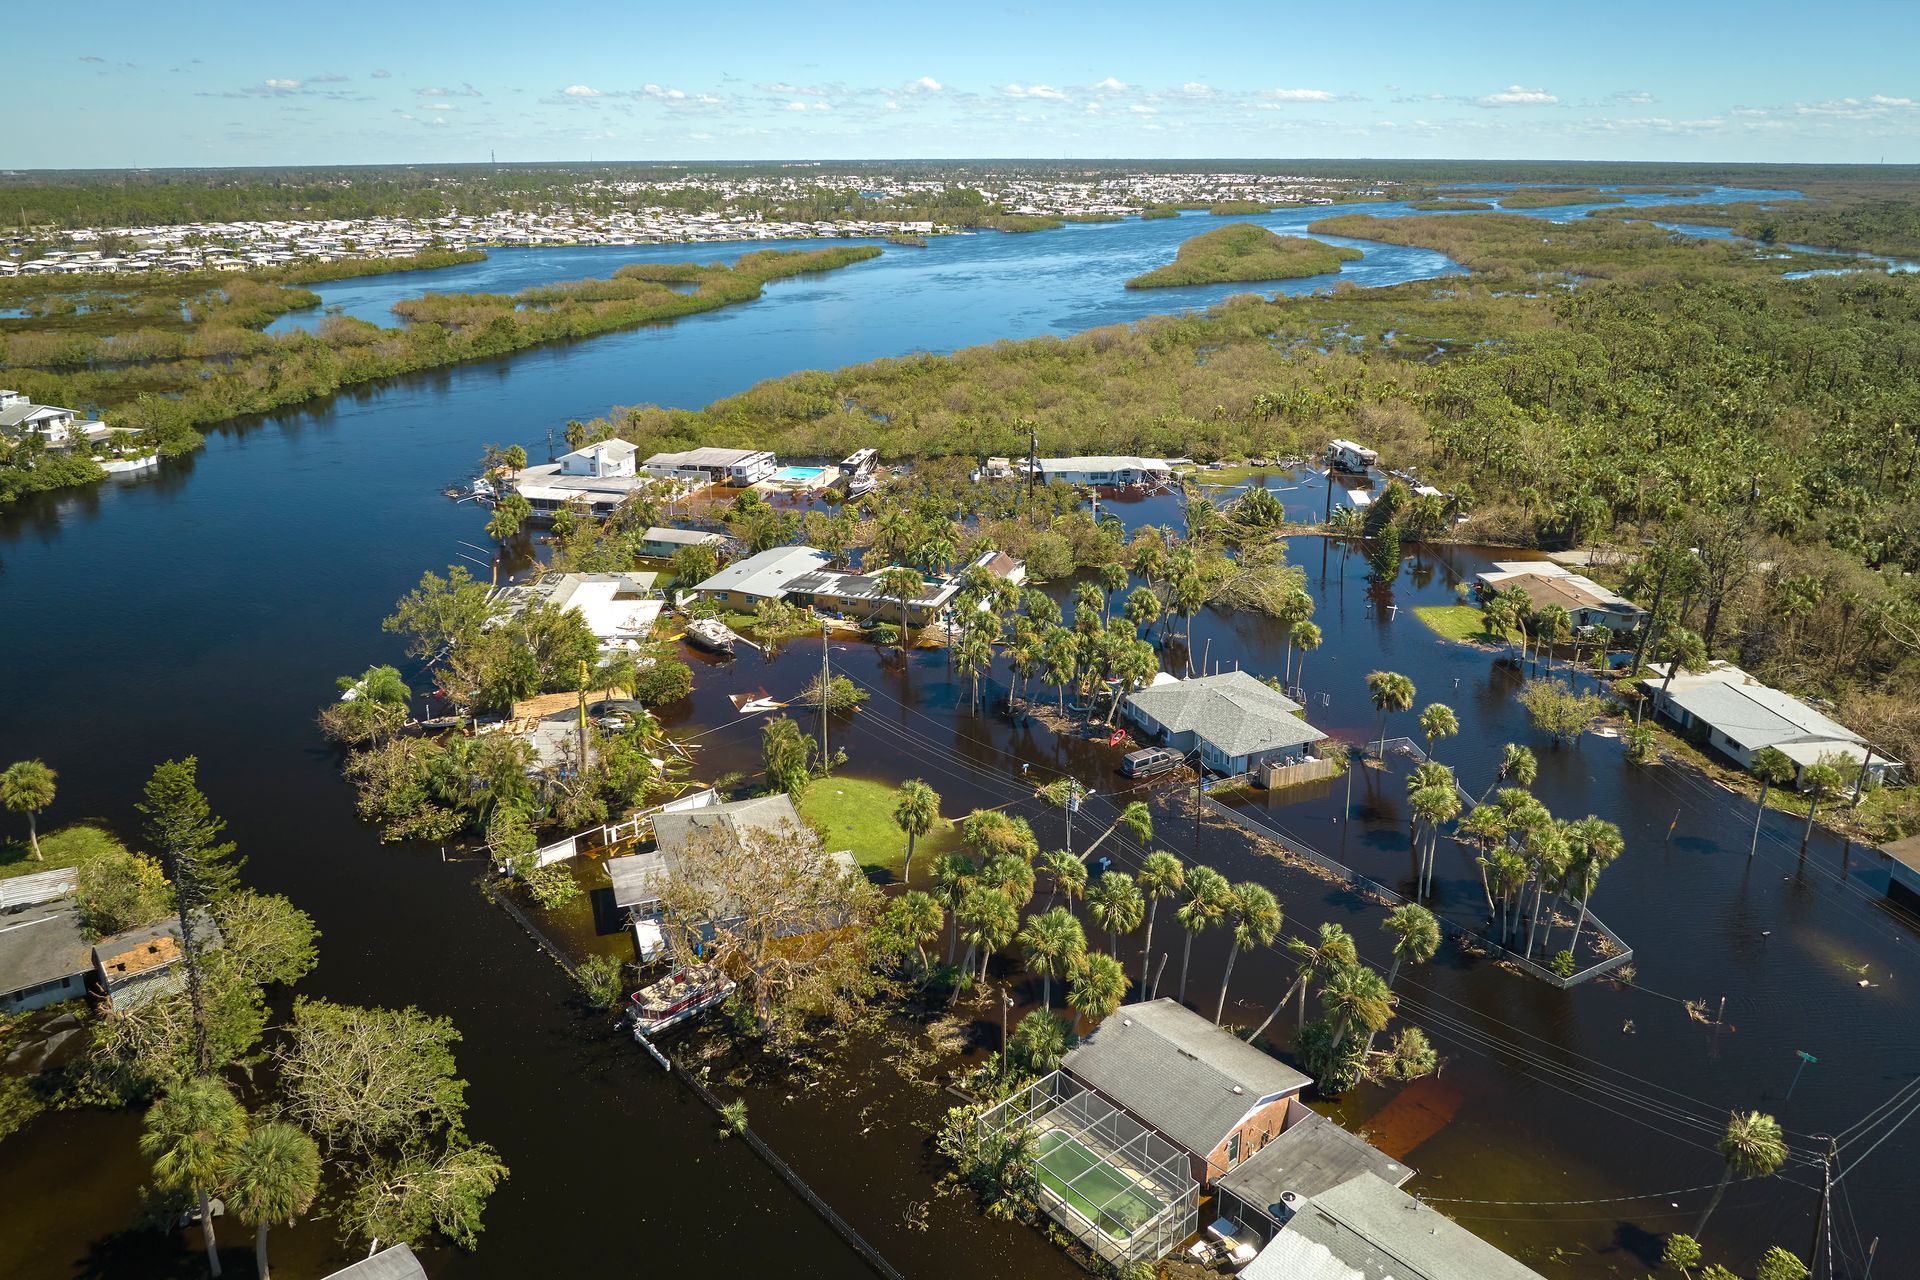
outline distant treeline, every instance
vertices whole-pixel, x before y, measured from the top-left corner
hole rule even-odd
[[[1746,202],[1717,205],[1670,205],[1596,211],[1594,216],[1630,218],[1724,226],[1747,238],[1770,244],[1798,244],[1909,257],[1920,256],[1920,204],[1910,200],[1867,199],[1829,202],[1785,201],[1775,204]]]
[[[1361,251],[1299,236],[1282,236],[1253,223],[1230,223],[1189,238],[1178,247],[1175,262],[1127,280],[1127,288],[1136,289],[1238,282],[1255,282],[1310,277],[1338,271],[1343,262],[1363,257]]]

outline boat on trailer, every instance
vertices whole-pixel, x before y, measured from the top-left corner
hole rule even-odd
[[[629,1015],[636,1040],[645,1044],[648,1037],[693,1018],[724,1001],[735,989],[735,982],[713,966],[701,964],[685,967],[633,993],[629,1000]]]
[[[705,618],[692,620],[686,628],[686,638],[698,647],[725,654],[732,654],[736,637],[729,627],[716,619]]]

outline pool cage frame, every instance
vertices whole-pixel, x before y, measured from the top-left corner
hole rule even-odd
[[[980,1136],[997,1138],[1021,1129],[1040,1139],[1049,1132],[1064,1132],[1098,1161],[1068,1181],[1067,1187],[1091,1213],[1035,1176],[1032,1190],[1041,1209],[1101,1258],[1117,1268],[1135,1262],[1157,1262],[1197,1231],[1199,1190],[1188,1154],[1079,1081],[1056,1070],[982,1113],[978,1122]],[[1120,1197],[1143,1193],[1163,1206],[1144,1223],[1129,1224],[1108,1208]],[[1123,1184],[1097,1202],[1098,1186],[1089,1186],[1089,1194],[1079,1194],[1082,1181]],[[1089,1176],[1104,1170],[1103,1179]]]

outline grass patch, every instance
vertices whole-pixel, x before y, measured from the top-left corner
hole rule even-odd
[[[897,880],[905,862],[905,836],[891,819],[896,797],[893,784],[843,774],[819,779],[809,786],[798,807],[801,818],[821,829],[829,851],[850,850],[863,867],[884,872]],[[915,844],[915,865],[927,869],[939,855],[962,848],[957,827],[949,820],[944,819]]]
[[[1205,468],[1183,469],[1180,474],[1195,484],[1210,486],[1231,487],[1259,477],[1270,476],[1286,479],[1292,475],[1290,469],[1267,466],[1235,465],[1217,469]]]
[[[1430,605],[1414,607],[1414,612],[1421,622],[1444,638],[1455,642],[1497,645],[1501,640],[1485,630],[1483,611],[1468,605]]]
[[[1193,237],[1179,245],[1174,262],[1126,281],[1129,289],[1238,282],[1259,282],[1315,276],[1339,271],[1342,263],[1363,257],[1361,251],[1298,236],[1281,236],[1253,223],[1234,223]]]
[[[9,841],[0,845],[0,879],[34,874],[49,870],[77,865],[97,853],[120,848],[120,842],[109,832],[95,826],[76,825],[40,835],[40,845],[45,861],[35,861],[27,840]]]

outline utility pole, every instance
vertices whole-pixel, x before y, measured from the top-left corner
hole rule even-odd
[[[829,638],[830,624],[826,619],[822,619],[822,664],[820,694],[820,742],[822,775],[830,773],[830,759],[828,753],[828,711],[830,676],[829,664],[830,646]]]
[[[580,755],[579,769],[584,776],[588,766],[587,749],[586,692],[588,677],[588,664],[583,658],[580,662],[580,691],[578,699],[578,736]]]
[[[1830,1240],[1830,1229],[1828,1217],[1833,1180],[1833,1165],[1837,1155],[1837,1143],[1830,1135],[1827,1140],[1827,1149],[1822,1158],[1824,1177],[1819,1206],[1814,1225],[1809,1257],[1811,1277],[1820,1277],[1822,1260],[1825,1256],[1827,1280],[1834,1280],[1831,1245],[1823,1248],[1823,1240]]]
[[[1027,494],[1030,504],[1034,494],[1037,472],[1037,423],[1031,421],[1029,425],[1030,437],[1029,468]]]

